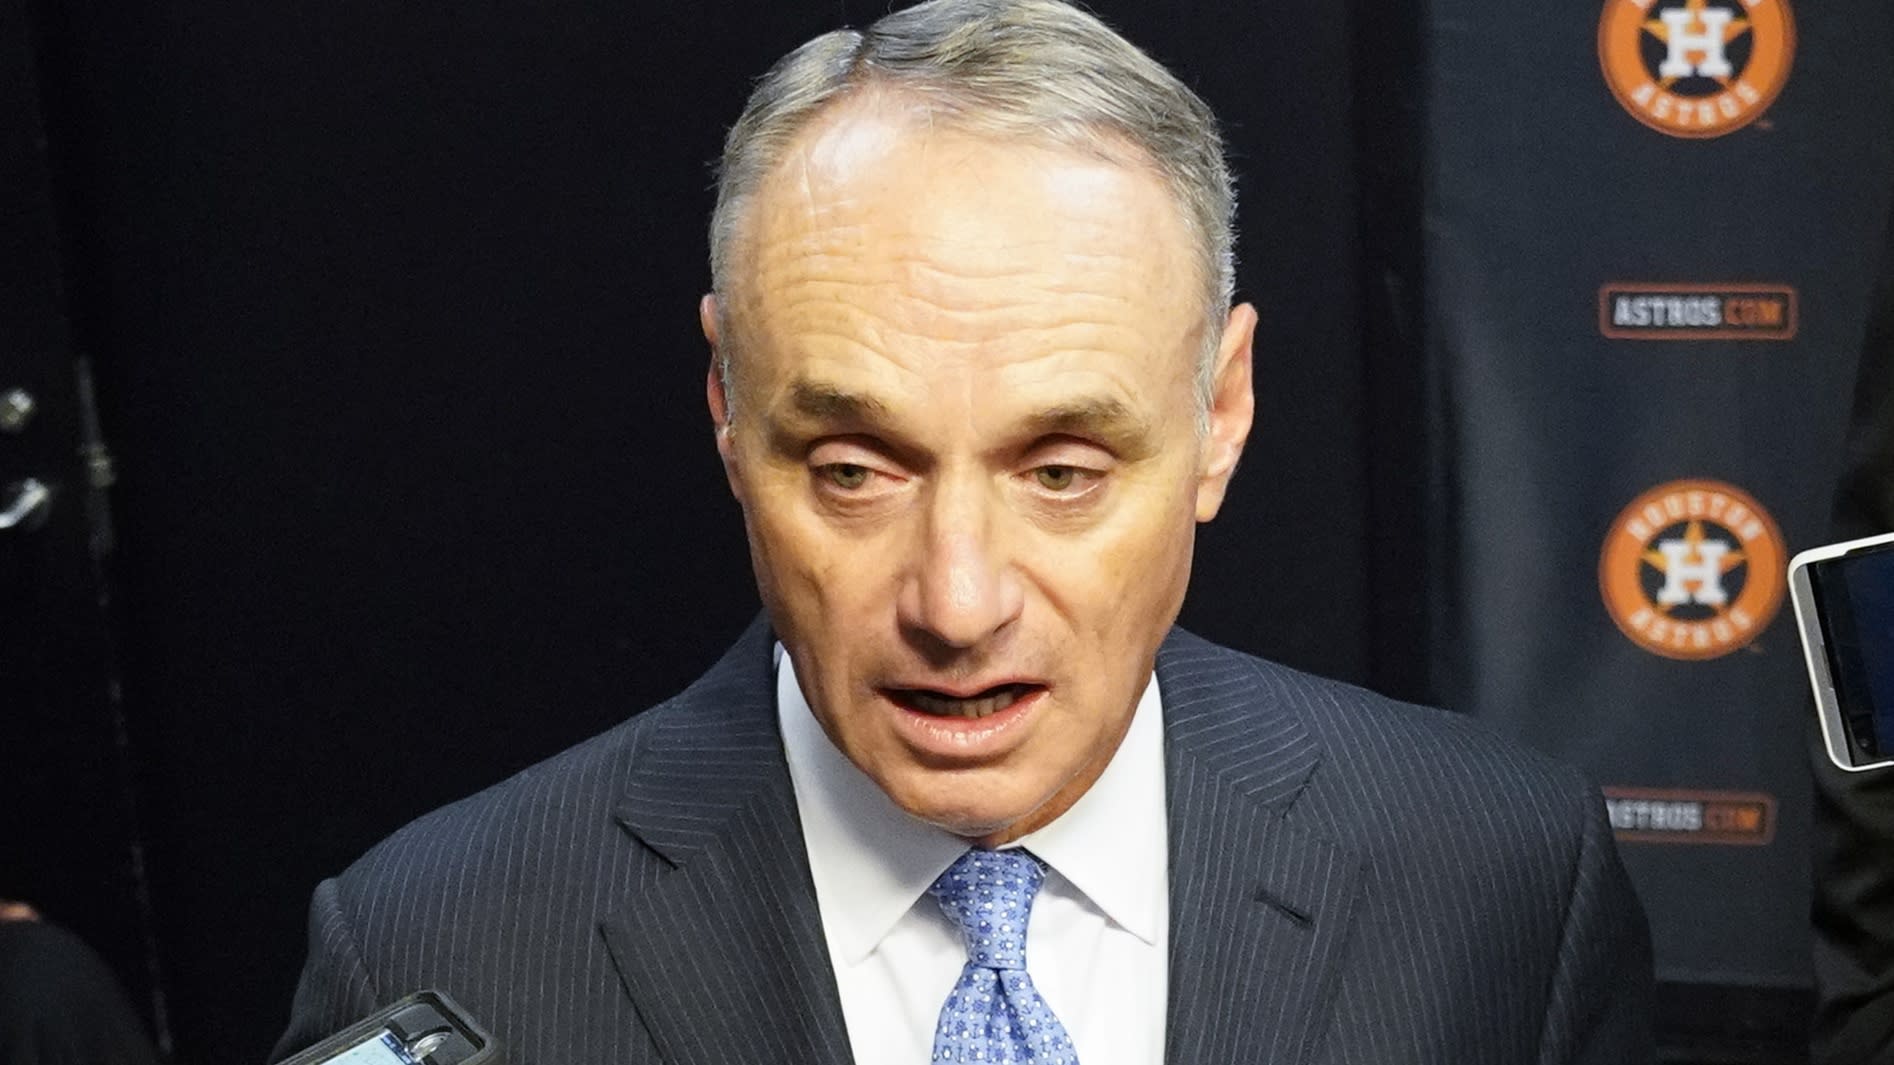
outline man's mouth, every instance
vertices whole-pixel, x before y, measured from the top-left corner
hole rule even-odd
[[[1041,685],[1025,684],[1003,684],[963,697],[922,689],[895,689],[891,693],[898,702],[910,708],[935,717],[955,717],[969,719],[985,718],[1008,708],[1025,696],[1042,689]]]

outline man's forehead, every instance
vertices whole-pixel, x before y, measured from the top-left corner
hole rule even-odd
[[[809,128],[757,193],[727,292],[740,371],[778,396],[812,359],[853,369],[840,384],[858,397],[885,390],[860,387],[869,378],[897,393],[917,382],[948,389],[964,368],[986,365],[992,387],[1040,387],[1054,371],[1082,366],[1120,380],[1119,394],[1133,399],[1167,378],[1190,382],[1203,325],[1193,244],[1164,184],[1151,171],[1063,148],[929,124],[911,108],[885,101],[852,102]]]
[[[1000,278],[1019,284],[1016,311],[1032,318],[1025,296],[1046,290],[1139,300],[1156,313],[1194,314],[1196,263],[1188,232],[1161,182],[1143,168],[1121,166],[1059,148],[917,125],[909,115],[870,109],[829,120],[810,130],[750,202],[730,286],[744,297],[743,314],[758,295],[812,282],[853,281],[902,286],[897,294],[952,306],[993,293],[961,291]]]
[[[821,251],[861,250],[862,238],[908,237],[944,254],[982,249],[982,241],[1015,255],[1034,239],[1056,237],[1074,227],[1091,227],[1117,237],[1127,258],[1155,269],[1194,265],[1194,246],[1182,214],[1157,173],[1128,145],[1120,151],[1088,150],[1048,140],[975,131],[949,116],[936,115],[896,92],[874,92],[840,102],[798,134],[780,163],[760,186],[751,206],[756,255],[815,242]]]
[[[909,142],[917,142],[946,131],[931,120],[921,106],[904,95],[883,91],[867,90],[834,103],[796,134],[774,176],[793,185],[826,184],[876,168]]]

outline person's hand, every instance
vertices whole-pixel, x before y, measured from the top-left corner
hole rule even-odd
[[[8,899],[0,899],[0,922],[15,921],[37,921],[41,916],[36,909],[27,903]]]

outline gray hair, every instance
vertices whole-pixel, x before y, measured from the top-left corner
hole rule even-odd
[[[1122,162],[1131,145],[1166,183],[1199,247],[1206,329],[1196,378],[1200,409],[1207,407],[1216,349],[1233,296],[1235,194],[1215,117],[1206,104],[1170,72],[1091,15],[1060,0],[933,0],[877,19],[866,31],[837,30],[815,38],[784,57],[760,80],[725,142],[710,233],[712,284],[720,297],[726,293],[744,207],[796,138],[827,106],[870,88],[891,88],[919,101],[931,114],[969,133],[1055,144]],[[728,384],[730,334],[725,323],[720,370]]]

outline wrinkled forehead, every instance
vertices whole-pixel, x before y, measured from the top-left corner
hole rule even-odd
[[[1074,305],[1091,302],[1102,317],[1114,317],[1162,335],[1198,332],[1197,259],[1188,226],[1162,179],[1131,150],[1086,150],[1046,141],[973,132],[886,95],[845,102],[801,133],[746,207],[729,308],[757,326],[791,311],[783,296],[819,301],[825,285],[855,283],[872,287],[895,304],[906,298],[935,312],[988,307],[1010,300],[1017,315],[1085,313]]]

